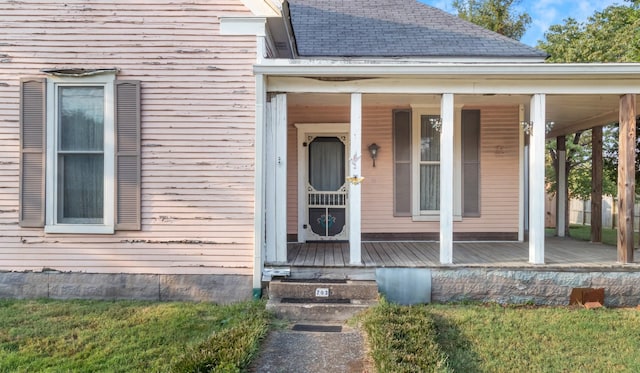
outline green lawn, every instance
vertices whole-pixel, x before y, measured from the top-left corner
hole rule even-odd
[[[114,302],[100,301],[28,301],[2,300],[0,304],[0,372],[29,372],[40,371],[63,372],[71,371],[78,372],[100,371],[119,372],[181,372],[206,371],[235,372],[246,366],[268,329],[269,317],[262,302],[250,302],[227,306],[218,306],[208,303],[161,303],[121,301]]]
[[[579,240],[590,241],[591,230],[590,226],[576,225],[571,225],[569,232],[570,237]],[[617,229],[602,228],[602,243],[615,246],[617,245]],[[555,229],[546,229],[546,234],[551,235],[555,235]],[[639,234],[635,232],[635,242],[638,243]]]
[[[635,309],[606,309],[588,310],[580,308],[510,307],[474,304],[434,305],[404,307],[384,303],[367,312],[362,320],[368,335],[373,358],[380,373],[391,372],[611,372],[640,372],[640,360],[637,355],[640,348],[640,311]]]

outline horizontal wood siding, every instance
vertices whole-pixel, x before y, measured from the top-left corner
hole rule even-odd
[[[480,218],[465,218],[463,222],[453,224],[458,232],[518,232],[519,190],[519,122],[518,106],[510,107],[474,107],[469,109],[481,109],[480,146]]]
[[[518,171],[518,106],[510,107],[465,107],[465,109],[481,109],[481,124],[480,163],[481,171],[480,210],[481,216],[477,218],[464,218],[462,222],[454,222],[454,232],[518,232],[518,200],[519,196]],[[362,143],[363,154],[362,163],[362,174],[365,178],[362,187],[362,233],[399,233],[438,232],[439,222],[414,222],[411,217],[393,217],[393,169],[392,136],[392,109],[408,108],[408,106],[367,106],[363,108]],[[288,234],[297,234],[297,167],[296,130],[292,123],[349,122],[349,107],[315,107],[298,106],[289,108],[288,185]],[[380,146],[379,154],[374,168],[368,152],[364,151],[373,142]]]
[[[116,1],[39,1],[0,2],[0,164],[0,270],[39,270],[49,268],[66,271],[197,274],[251,274],[253,264],[255,81],[251,68],[256,58],[256,38],[249,36],[222,36],[219,32],[219,16],[250,16],[240,1],[230,0],[208,1],[203,0],[167,1],[152,0]],[[19,78],[27,76],[42,77],[41,68],[119,68],[118,80],[141,80],[141,127],[142,231],[118,232],[113,235],[94,235],[44,234],[42,229],[22,229],[18,227]]]

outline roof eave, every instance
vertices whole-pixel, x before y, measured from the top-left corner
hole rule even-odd
[[[378,60],[330,59],[315,60],[307,59],[286,60],[282,59],[268,59],[259,64],[254,65],[254,72],[258,74],[282,76],[330,76],[371,77],[431,75],[436,76],[528,76],[538,78],[546,76],[570,75],[575,77],[586,76],[593,78],[597,76],[619,76],[640,75],[640,63],[569,63],[509,62],[494,63],[480,62],[451,62],[417,61],[413,60],[401,61]]]

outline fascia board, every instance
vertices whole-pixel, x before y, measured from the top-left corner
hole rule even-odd
[[[266,36],[266,18],[262,17],[220,17],[220,35],[245,35]]]
[[[462,75],[483,77],[498,76],[513,76],[535,78],[539,79],[548,76],[559,76],[580,78],[585,77],[593,79],[599,76],[603,77],[640,75],[640,63],[567,64],[525,63],[493,63],[489,64],[473,63],[358,63],[339,61],[325,61],[275,60],[266,60],[265,62],[254,66],[254,72],[267,75],[288,76],[327,76],[372,77],[425,75],[456,76]]]
[[[268,17],[277,17],[281,15],[281,12],[277,5],[275,1],[271,0],[241,0],[244,6],[248,8],[255,16]]]

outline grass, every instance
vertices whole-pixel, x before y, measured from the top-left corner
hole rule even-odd
[[[431,372],[446,371],[446,356],[441,350],[437,341],[437,337],[435,321],[426,307],[403,307],[391,304],[383,300],[378,306],[368,311],[364,319],[363,326],[367,333],[376,367],[379,372]]]
[[[576,225],[571,225],[569,229],[569,236],[577,240],[590,241],[591,230],[590,226]],[[617,244],[617,229],[602,228],[602,243],[604,244],[616,246]],[[555,229],[546,229],[546,234],[551,235],[555,235],[556,232]],[[638,241],[640,234],[636,233],[634,234],[635,242],[639,242]]]
[[[471,304],[400,306],[384,303],[379,307],[369,310],[363,318],[363,324],[368,335],[373,358],[379,372],[569,372],[596,371],[640,372],[640,361],[637,357],[637,352],[640,348],[640,311],[633,309],[606,309],[588,310],[579,308],[510,306]]]
[[[236,372],[245,367],[268,329],[269,317],[262,302],[249,302],[226,306],[219,306],[207,303],[161,303],[122,301],[113,302],[97,301],[55,301],[47,300],[33,301],[1,300],[0,305],[0,372],[65,371],[154,372],[184,372],[191,371]]]

